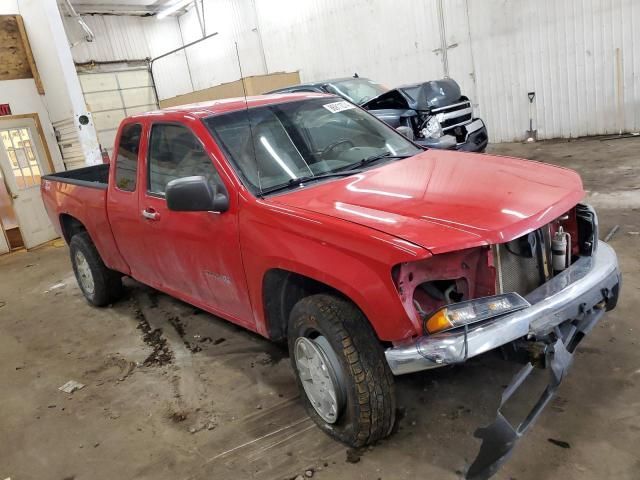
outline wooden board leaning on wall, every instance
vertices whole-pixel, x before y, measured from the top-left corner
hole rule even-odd
[[[20,15],[0,15],[0,80],[7,80],[33,78],[37,89],[40,94],[44,94],[44,90],[27,36],[23,20]]]
[[[245,89],[247,96],[263,94],[265,92],[298,84],[300,83],[300,79],[299,72],[279,72],[268,74],[245,77],[244,82],[244,89],[242,79],[231,82],[225,83],[205,89],[196,91],[170,98],[160,100],[160,107],[164,108],[188,104],[228,98],[237,97],[242,97]]]

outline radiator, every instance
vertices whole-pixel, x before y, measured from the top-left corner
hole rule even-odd
[[[540,252],[536,252],[531,256],[526,256],[525,252],[520,249],[521,244],[519,239],[510,242],[493,246],[494,264],[496,268],[496,293],[516,292],[523,296],[529,293],[546,281],[545,277],[546,265],[541,266]],[[546,241],[547,235],[544,235],[545,241],[543,245],[538,245],[543,251],[543,257],[547,258],[548,245]]]

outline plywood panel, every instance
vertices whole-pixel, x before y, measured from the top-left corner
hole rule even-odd
[[[223,84],[160,101],[161,108],[182,105],[226,98],[239,97],[244,95],[243,85],[241,79],[236,81]],[[279,72],[274,74],[254,76],[245,78],[246,95],[258,95],[271,90],[300,83],[299,72]]]
[[[0,80],[7,80],[31,78],[33,77],[25,46],[23,42],[18,23],[17,17],[13,15],[0,15]]]
[[[41,95],[45,94],[44,88],[31,48],[28,38],[25,26],[23,21],[22,16],[18,15],[16,17],[18,27],[22,41],[25,51],[27,60],[29,64],[36,86],[37,91]]]
[[[245,80],[245,84],[248,95],[253,95],[260,94],[280,88],[288,86],[295,85],[300,83],[300,77],[298,72],[284,72],[267,75],[263,75],[247,77]]]

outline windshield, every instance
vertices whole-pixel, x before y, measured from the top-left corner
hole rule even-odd
[[[354,78],[346,80],[334,82],[327,84],[326,87],[331,93],[334,93],[344,97],[356,104],[361,105],[367,101],[380,95],[389,90],[383,86],[368,79],[362,78]]]
[[[397,132],[361,109],[348,102],[334,98],[317,98],[252,108],[205,118],[204,123],[225,150],[246,185],[256,194],[305,179],[345,170],[375,156],[382,155],[403,157],[418,154],[421,150]],[[247,119],[251,118],[251,130]]]

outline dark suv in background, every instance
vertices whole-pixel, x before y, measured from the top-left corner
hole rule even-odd
[[[406,85],[391,89],[366,78],[356,76],[296,85],[275,90],[267,93],[314,92],[336,94],[367,110],[417,143],[431,148],[450,149],[473,152],[484,152],[488,142],[487,129],[482,119],[474,118],[472,104],[468,97],[462,95],[459,85],[452,79],[448,78]]]

